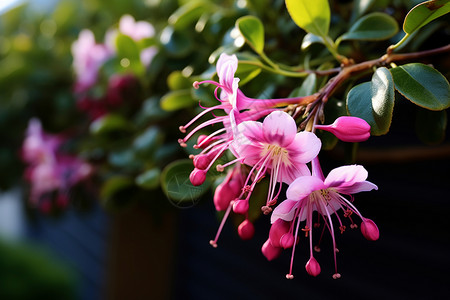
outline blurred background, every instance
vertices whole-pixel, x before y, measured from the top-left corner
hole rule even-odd
[[[226,225],[216,250],[208,242],[215,234],[220,218],[215,213],[209,184],[199,192],[199,198],[186,202],[167,199],[167,191],[160,185],[168,175],[165,168],[175,160],[183,172],[190,149],[178,147],[179,127],[200,111],[198,100],[206,107],[215,103],[213,87],[191,88],[194,80],[209,79],[215,73],[214,63],[222,52],[240,52],[241,57],[254,58],[233,26],[238,18],[250,14],[258,16],[265,24],[267,53],[276,60],[291,66],[307,57],[324,54],[322,45],[315,45],[303,54],[299,51],[304,33],[293,24],[282,1],[130,0],[0,0],[0,299],[271,299],[285,297],[310,297],[314,299],[440,299],[450,292],[450,221],[446,214],[449,210],[450,154],[446,111],[436,114],[419,110],[408,101],[397,101],[391,130],[387,136],[375,137],[359,145],[356,161],[369,171],[369,180],[379,186],[378,191],[357,195],[355,204],[363,214],[377,223],[382,237],[376,242],[366,241],[358,231],[349,231],[338,237],[340,280],[332,280],[333,264],[330,241],[325,239],[320,255],[322,270],[320,277],[310,277],[304,270],[308,247],[297,247],[293,281],[284,279],[289,267],[290,251],[285,251],[279,259],[268,263],[259,250],[267,237],[270,221],[264,216],[255,221],[256,235],[250,242],[240,240],[232,220]],[[247,67],[238,70],[245,94],[264,97],[284,97],[302,82]],[[415,51],[446,45],[450,39],[448,16],[430,23],[404,50]],[[353,145],[339,143],[323,153],[321,160],[325,172],[350,161]],[[387,12],[401,22],[407,11],[420,1],[370,1],[370,10]],[[342,45],[344,51],[362,60],[381,55],[392,40],[376,46],[356,43]],[[331,21],[337,33],[353,16],[348,13],[357,1],[330,1],[336,14]],[[448,78],[450,68],[448,54],[427,60]]]

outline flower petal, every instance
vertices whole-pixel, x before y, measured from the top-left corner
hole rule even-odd
[[[280,146],[285,147],[289,145],[294,139],[296,135],[297,131],[297,126],[294,119],[288,114],[284,112],[280,111],[274,111],[265,118],[263,122],[263,131],[266,142],[270,144],[277,144]]]
[[[323,181],[316,177],[312,176],[302,176],[293,181],[289,186],[286,193],[287,198],[293,200],[300,200],[310,195],[314,191],[326,188]]]
[[[286,183],[290,184],[296,179],[302,176],[310,176],[311,174],[310,170],[309,169],[306,164],[300,163],[302,164],[296,163],[298,164],[292,164],[288,166],[282,165],[280,172],[281,180]]]
[[[291,144],[286,148],[288,150],[289,156],[293,163],[307,163],[313,160],[318,154],[321,148],[321,142],[319,138],[313,133],[309,132],[298,132],[295,137]]]
[[[300,202],[296,200],[294,200],[286,199],[275,208],[271,216],[271,224],[275,223],[278,219],[281,219],[285,221],[292,221],[294,217],[295,211],[295,210]]]
[[[342,194],[346,194],[348,195],[358,193],[360,192],[374,190],[372,189],[378,190],[378,187],[374,184],[368,181],[364,181],[362,182],[358,182],[350,186],[336,187],[336,191]]]
[[[348,166],[344,166],[336,168],[331,171],[326,178],[324,182],[327,187],[348,187],[353,185],[356,183],[364,182],[367,179],[368,173],[363,166],[359,165],[350,165]]]
[[[231,55],[231,56],[224,53],[222,53],[219,58],[216,65],[216,69],[219,79],[220,84],[230,89],[231,92],[234,80],[234,76],[237,69],[238,64],[238,60],[236,56],[237,55]]]

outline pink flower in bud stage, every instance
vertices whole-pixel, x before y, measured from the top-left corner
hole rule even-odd
[[[275,208],[271,217],[272,226],[271,233],[274,229],[278,234],[269,235],[269,241],[273,247],[280,247],[284,236],[294,236],[294,241],[298,239],[298,235],[301,222],[305,221],[305,227],[301,229],[310,240],[310,259],[306,265],[307,272],[314,277],[320,273],[320,266],[313,256],[313,250],[312,229],[320,226],[319,222],[313,222],[313,214],[315,210],[322,218],[324,223],[323,228],[327,227],[331,234],[334,249],[335,271],[333,278],[341,278],[337,271],[336,256],[336,247],[332,217],[334,213],[339,223],[341,234],[346,229],[337,213],[340,209],[344,212],[343,216],[349,218],[351,222],[350,228],[357,228],[350,216],[354,213],[362,219],[361,229],[363,236],[370,240],[376,240],[379,236],[378,228],[372,220],[364,218],[352,203],[352,194],[364,191],[376,190],[377,186],[366,180],[368,173],[362,166],[356,165],[345,166],[334,169],[324,178],[317,157],[312,163],[313,176],[303,176],[298,178],[291,183],[286,193],[287,199],[281,203]],[[289,273],[286,278],[293,278],[292,272],[295,247],[296,243],[294,242]],[[313,248],[320,252],[319,244]],[[349,195],[351,199],[347,199],[342,195]],[[263,249],[263,253],[268,251]]]
[[[333,124],[327,125],[315,125],[315,129],[318,129],[328,131],[332,133],[339,139],[346,142],[359,142],[366,141],[370,136],[370,131],[371,127],[366,121],[362,119],[357,117],[347,116],[343,116],[336,119]]]

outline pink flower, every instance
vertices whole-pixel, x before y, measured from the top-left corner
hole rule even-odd
[[[293,237],[293,241],[297,241],[301,221],[305,221],[305,227],[301,229],[310,239],[310,259],[306,265],[307,272],[314,277],[320,273],[320,266],[313,256],[312,228],[320,227],[320,215],[324,223],[323,226],[328,228],[331,234],[334,249],[335,271],[333,278],[339,278],[341,274],[337,273],[336,254],[337,250],[335,241],[333,224],[331,215],[335,213],[338,220],[341,233],[346,229],[337,213],[340,209],[344,212],[343,216],[349,218],[351,222],[350,228],[357,228],[350,216],[354,213],[362,219],[361,230],[363,235],[370,240],[377,240],[379,236],[378,228],[372,220],[364,218],[352,203],[353,198],[349,200],[342,195],[350,195],[364,191],[376,190],[377,186],[366,180],[368,173],[362,166],[356,165],[345,166],[334,169],[324,178],[317,158],[313,162],[313,176],[303,176],[298,178],[291,183],[286,193],[287,199],[278,205],[274,210],[271,219],[273,230],[279,234],[268,235],[273,247],[284,248],[293,247],[290,270],[286,278],[293,278],[292,271],[296,242],[286,243],[282,242]],[[313,222],[313,214],[316,210],[319,216],[319,222]],[[313,248],[320,252],[319,244]]]
[[[318,129],[328,131],[332,133],[339,139],[346,142],[359,142],[366,141],[370,136],[370,131],[371,127],[366,121],[362,119],[357,117],[348,116],[344,116],[336,119],[333,124],[329,125],[315,125],[315,128]]]
[[[134,18],[130,15],[123,15],[119,22],[119,31],[124,34],[130,37],[135,41],[139,41],[146,38],[152,38],[155,34],[155,30],[152,24],[145,21],[140,21],[136,22]]]
[[[77,92],[84,92],[96,83],[99,69],[106,60],[112,56],[112,51],[105,45],[96,43],[94,35],[90,30],[85,29],[80,32],[78,40],[72,44],[73,66],[77,79],[75,90]]]
[[[306,164],[316,157],[320,151],[321,145],[320,139],[314,134],[310,132],[297,132],[297,126],[293,118],[285,112],[279,111],[274,111],[265,118],[263,123],[256,121],[245,121],[237,125],[237,131],[235,134],[232,148],[243,163],[253,167],[248,177],[244,189],[248,192],[244,200],[238,200],[235,205],[241,201],[248,201],[255,184],[264,177],[266,172],[270,174],[269,191],[266,204],[263,208],[264,213],[268,214],[271,210],[270,207],[276,203],[283,182],[290,183],[299,176],[311,175]],[[247,185],[251,176],[255,177],[251,185]],[[280,185],[277,193],[276,188],[277,183]]]
[[[50,202],[49,201],[53,192],[57,192],[57,199],[56,204],[61,205],[67,203],[66,199],[70,189],[75,185],[87,178],[92,174],[92,168],[89,164],[74,156],[66,155],[61,154],[58,149],[63,142],[62,138],[45,133],[42,129],[40,121],[36,119],[31,119],[27,131],[27,135],[24,140],[22,149],[24,161],[29,164],[26,170],[26,179],[30,181],[31,186],[30,195],[30,200],[32,204],[39,205],[46,210]]]

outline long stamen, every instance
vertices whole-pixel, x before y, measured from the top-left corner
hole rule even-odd
[[[333,253],[335,265],[335,274],[333,274],[333,278],[336,279],[340,278],[341,276],[337,271],[337,266],[336,249],[336,244],[334,232],[333,224],[330,213],[328,211],[326,207],[322,201],[318,201],[319,205],[323,206],[323,208],[326,212],[329,222],[330,226],[329,227],[332,238],[333,246]]]
[[[185,125],[184,126],[180,126],[180,131],[183,133],[185,133],[187,128],[191,125],[201,117],[210,112],[217,109],[221,109],[222,108],[221,105],[216,105],[218,106],[215,106],[207,108],[198,114]]]
[[[290,265],[290,269],[288,274],[286,276],[287,279],[293,279],[294,277],[292,273],[293,268],[293,264],[295,251],[296,246],[298,237],[298,233],[300,224],[300,216],[302,215],[304,208],[304,206],[302,206],[301,210],[300,208],[300,213],[294,217],[294,221],[295,219],[297,221],[296,230],[295,228],[294,242],[292,250]]]
[[[183,140],[185,142],[187,142],[192,136],[194,134],[201,129],[202,129],[210,125],[223,122],[223,120],[222,119],[226,117],[220,117],[222,118],[218,118],[210,120],[209,120],[199,125],[190,132]]]
[[[223,217],[220,225],[216,234],[215,239],[210,241],[211,246],[212,246],[215,248],[217,248],[217,242],[222,230],[227,219],[231,211],[233,204],[234,201],[231,201]]]

